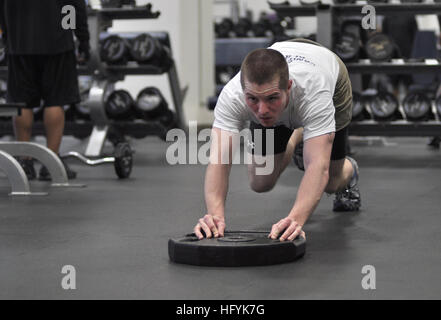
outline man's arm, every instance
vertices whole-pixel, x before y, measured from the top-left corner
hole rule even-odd
[[[304,148],[303,152],[304,156],[305,172],[299,187],[295,203],[289,215],[293,219],[303,226],[320,201],[329,179],[329,169],[332,146],[335,134],[334,132],[309,139],[304,142]]]
[[[224,214],[225,202],[228,190],[228,186],[229,174],[231,170],[232,160],[232,138],[234,134],[218,128],[213,128],[211,137],[210,158],[210,162],[206,170],[204,191],[207,213],[204,217],[200,219],[194,230],[196,235],[200,238],[202,238],[201,228],[209,239],[212,235],[217,237],[223,235],[225,227],[225,216]]]
[[[269,238],[276,239],[280,233],[280,241],[289,240],[293,240],[299,235],[305,237],[305,233],[302,230],[303,226],[318,204],[321,198],[329,179],[329,169],[332,146],[335,134],[331,133],[309,139],[304,142],[304,150],[303,150],[305,169],[305,173],[299,187],[295,203],[288,216],[272,226]]]
[[[80,43],[89,43],[89,39],[90,37],[88,27],[87,12],[85,2],[85,0],[67,0],[72,2],[72,4],[75,8],[76,16],[76,27],[74,31],[74,32]]]

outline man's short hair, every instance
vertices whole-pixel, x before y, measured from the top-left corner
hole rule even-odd
[[[245,88],[245,79],[250,82],[260,85],[273,81],[277,75],[279,78],[279,89],[284,90],[288,89],[289,77],[289,72],[288,65],[283,55],[279,52],[273,49],[256,49],[249,53],[244,60],[241,67],[241,79],[240,79],[242,88]]]

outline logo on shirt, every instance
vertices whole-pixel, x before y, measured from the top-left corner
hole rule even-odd
[[[298,55],[285,55],[285,58],[288,64],[295,62],[301,62],[309,64],[313,66],[315,66],[315,63],[314,63],[309,60],[304,56]]]

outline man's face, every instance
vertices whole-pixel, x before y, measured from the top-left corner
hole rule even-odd
[[[288,90],[283,90],[279,88],[279,80],[277,77],[276,79],[268,83],[260,85],[250,82],[245,79],[243,89],[247,106],[249,107],[258,119],[261,125],[265,127],[270,127],[274,125],[280,117],[283,111],[286,107],[289,101],[289,94],[292,84],[292,80],[289,80]]]

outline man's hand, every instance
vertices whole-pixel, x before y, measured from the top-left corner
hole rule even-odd
[[[306,239],[305,233],[302,229],[302,225],[301,225],[296,221],[292,218],[288,216],[272,226],[272,229],[268,237],[272,239],[277,239],[278,235],[281,234],[279,240],[284,242],[287,238],[290,242],[293,240],[299,235]]]
[[[82,44],[80,43],[77,54],[77,60],[78,64],[83,65],[85,64],[89,61],[90,57],[90,48],[88,43],[84,43]]]
[[[207,238],[211,238],[213,235],[215,238],[224,236],[225,225],[225,221],[224,217],[209,215],[211,214],[206,214],[203,218],[199,219],[198,224],[194,228],[194,232],[198,239],[203,239],[204,235],[200,232],[203,230]]]

